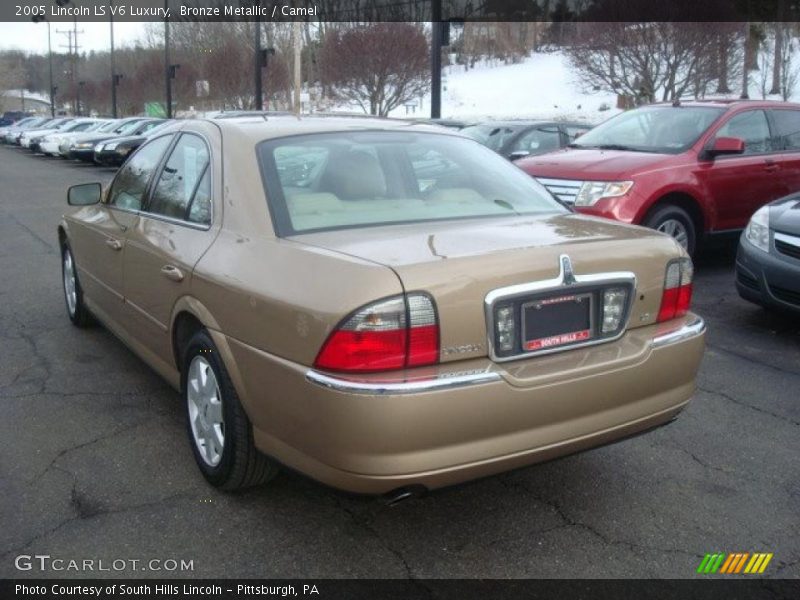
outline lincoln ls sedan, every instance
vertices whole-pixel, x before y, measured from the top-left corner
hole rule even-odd
[[[278,116],[182,121],[154,135],[131,155],[105,190],[98,183],[73,186],[68,193],[69,210],[58,227],[66,310],[75,326],[100,321],[180,392],[185,410],[188,441],[200,471],[212,485],[231,490],[267,482],[282,464],[340,489],[398,498],[539,462],[627,437],[670,422],[690,402],[704,347],[704,321],[690,311],[693,264],[676,240],[656,231],[572,213],[529,176],[474,140],[438,126],[374,119]]]

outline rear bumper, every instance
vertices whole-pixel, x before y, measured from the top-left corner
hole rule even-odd
[[[690,399],[703,350],[705,326],[701,318],[691,315],[672,323],[633,329],[615,342],[547,356],[498,364],[483,358],[405,372],[406,379],[388,381],[377,376],[352,379],[318,372],[267,354],[216,333],[231,351],[233,379],[253,423],[257,447],[274,458],[329,485],[355,492],[384,493],[400,487],[416,485],[437,488],[539,462],[620,439],[671,421]]]
[[[765,307],[800,313],[800,261],[789,257],[765,252],[753,246],[742,233],[736,259],[736,288],[742,298]]]

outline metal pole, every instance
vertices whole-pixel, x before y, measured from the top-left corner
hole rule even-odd
[[[301,40],[300,31],[301,23],[298,21],[294,21],[292,31],[294,51],[294,113],[299,115],[301,111]]]
[[[51,113],[51,117],[55,117],[55,113],[54,96],[55,98],[53,80],[53,62],[51,42],[51,31],[50,22],[46,20],[48,33],[48,52],[49,74],[49,82]]]
[[[261,43],[261,21],[259,15],[255,22],[255,69],[254,73],[255,93],[255,106],[256,110],[263,110],[263,86],[262,73],[263,61]]]
[[[441,62],[442,36],[441,9],[441,0],[432,0],[431,6],[432,16],[431,69],[431,118],[441,118],[441,71],[442,67]]]
[[[165,28],[165,58],[164,60],[166,92],[166,110],[167,118],[172,118],[172,88],[170,63],[169,40],[169,20],[166,16],[164,20]],[[164,0],[165,10],[168,10],[168,0]]]
[[[110,51],[111,73],[111,93],[112,115],[113,118],[117,118],[117,93],[116,86],[117,82],[116,78],[114,36],[114,29],[113,12],[110,15]],[[113,0],[109,0],[109,6],[113,8]]]

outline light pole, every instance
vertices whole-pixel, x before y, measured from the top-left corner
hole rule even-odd
[[[48,48],[49,85],[51,113],[51,117],[55,117],[55,91],[56,89],[53,84],[53,63],[51,39],[51,29],[50,22],[43,16],[35,16],[31,18],[35,24],[43,21],[47,24]]]
[[[174,76],[174,71],[170,62],[169,39],[169,18],[165,15],[164,22],[164,31],[165,39],[164,43],[165,49],[164,63],[165,73],[166,103],[166,112],[167,118],[172,118],[172,80]],[[165,14],[168,14],[168,0],[164,0]]]
[[[117,118],[117,96],[116,89],[118,81],[115,70],[115,58],[114,35],[114,30],[113,11],[110,11],[110,52],[111,74],[111,93],[112,115],[113,118]],[[109,0],[109,6],[113,9],[113,0]]]
[[[431,7],[431,24],[432,28],[431,47],[431,118],[441,118],[441,70],[442,66],[441,62],[442,42],[442,5],[441,0],[432,0]]]

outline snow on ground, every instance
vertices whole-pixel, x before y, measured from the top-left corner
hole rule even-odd
[[[615,95],[607,92],[587,91],[569,64],[567,57],[561,53],[537,53],[516,64],[481,64],[467,71],[462,64],[447,67],[443,75],[442,94],[442,116],[453,118],[521,118],[566,119],[598,123],[617,113]],[[400,107],[390,114],[395,117],[426,116],[430,115],[430,95],[423,98],[421,111],[418,105],[415,113],[406,113],[406,107]],[[604,105],[609,110],[600,110]]]

